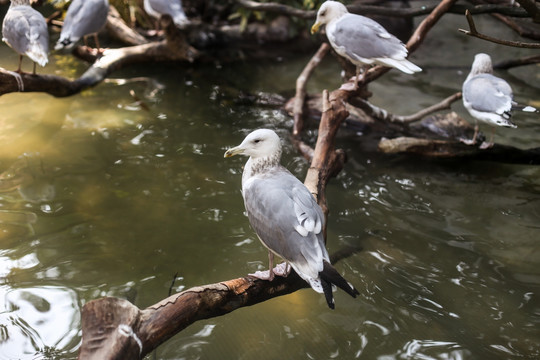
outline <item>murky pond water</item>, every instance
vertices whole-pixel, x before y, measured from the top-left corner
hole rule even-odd
[[[125,84],[107,82],[69,99],[56,99],[44,94],[11,94],[0,97],[0,359],[75,359],[80,345],[80,310],[87,301],[105,296],[123,297],[144,308],[166,297],[174,274],[179,273],[174,291],[234,278],[267,266],[266,252],[247,223],[239,190],[244,159],[222,159],[225,149],[240,142],[248,131],[260,127],[272,127],[283,137],[285,148],[283,163],[301,179],[309,166],[289,143],[291,119],[276,109],[239,101],[242,93],[274,92],[291,93],[296,77],[311,54],[298,59],[284,59],[255,64],[177,66],[173,64],[136,66],[114,74],[115,78],[145,77]],[[329,311],[322,296],[307,289],[220,317],[195,323],[160,347],[154,356],[158,359],[331,359],[531,359],[540,357],[540,175],[539,167],[456,161],[434,161],[364,152],[360,144],[362,137],[343,136],[337,144],[350,156],[345,168],[327,189],[330,209],[328,243],[330,254],[349,245],[363,249],[336,264],[337,269],[360,290],[357,300],[336,292],[336,311]],[[436,102],[460,89],[475,52],[485,51],[502,60],[531,52],[500,47],[462,36],[454,28],[467,25],[454,17],[444,22],[412,58],[426,71],[412,77],[392,71],[372,87],[374,103],[404,115]],[[540,146],[540,118],[516,114],[517,130],[498,129],[496,140],[523,148]],[[539,66],[500,73],[512,83],[518,101],[540,100]],[[311,90],[334,89],[339,83],[339,68],[329,55],[310,84]],[[68,55],[55,55],[45,72],[76,76],[86,67]],[[0,52],[3,68],[16,68],[16,56],[4,45]],[[443,35],[455,43],[451,56],[441,50]],[[131,89],[144,101],[144,107],[130,95]],[[460,103],[452,108],[465,116]],[[483,26],[496,24],[487,20],[478,22]]]

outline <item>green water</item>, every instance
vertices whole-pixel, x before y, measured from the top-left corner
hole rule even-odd
[[[254,63],[196,65],[154,64],[132,67],[113,74],[115,79],[145,78],[125,84],[108,82],[65,100],[41,94],[12,94],[0,96],[0,359],[75,359],[81,342],[80,311],[85,302],[105,296],[125,297],[142,309],[166,297],[174,274],[178,273],[174,291],[239,277],[267,266],[267,254],[247,223],[240,192],[243,158],[223,159],[223,153],[256,127],[274,128],[283,139],[285,150],[283,163],[301,179],[309,166],[290,144],[291,119],[279,110],[246,102],[244,94],[273,93],[292,94],[296,77],[311,54],[301,57]],[[156,359],[516,359],[540,357],[540,171],[537,167],[454,161],[435,161],[365,152],[361,138],[344,131],[337,143],[350,157],[344,169],[327,187],[330,210],[328,244],[330,254],[347,246],[363,248],[335,266],[361,292],[357,300],[337,291],[335,311],[328,310],[323,297],[307,289],[220,317],[195,323],[157,349]],[[466,22],[451,16],[412,58],[425,71],[412,77],[392,71],[371,87],[374,103],[396,113],[408,114],[459,91],[475,52],[485,51],[501,59],[532,53],[490,45],[458,34],[455,27],[466,27]],[[496,141],[524,148],[540,146],[540,118],[516,113],[517,130],[497,129]],[[540,100],[538,65],[499,73],[511,82],[518,102]],[[310,83],[311,92],[339,85],[339,68],[329,55]],[[67,55],[54,55],[43,72],[75,76],[83,72],[86,66]],[[1,67],[15,69],[17,57],[5,46],[0,47]],[[453,40],[451,56],[440,47]],[[144,107],[129,94],[132,89],[144,103]],[[465,117],[461,103],[452,108]],[[315,131],[310,131],[306,140],[313,144]]]

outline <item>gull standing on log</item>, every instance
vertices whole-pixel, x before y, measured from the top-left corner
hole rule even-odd
[[[475,120],[475,128],[473,139],[462,141],[470,145],[476,144],[479,127],[478,120],[492,126],[492,130],[490,142],[485,142],[479,147],[483,149],[493,146],[493,138],[496,126],[501,126],[513,128],[517,127],[511,120],[511,109],[518,109],[527,112],[537,112],[536,109],[530,106],[521,106],[514,102],[512,90],[509,84],[504,80],[493,75],[492,61],[489,55],[482,53],[476,54],[470,72],[463,84],[462,91],[462,97],[463,105]]]
[[[162,15],[167,14],[171,16],[174,22],[177,27],[181,27],[189,23],[189,21],[182,7],[181,0],[144,0],[144,8],[147,14],[159,20]]]
[[[3,21],[2,32],[2,40],[5,42],[19,54],[19,64],[17,72],[21,74],[21,67],[23,54],[27,56],[34,62],[33,73],[36,74],[36,63],[43,67],[48,63],[49,37],[47,25],[44,17],[30,6],[30,0],[11,0],[11,3]]]
[[[108,0],[73,0],[67,11],[59,40],[56,44],[55,50],[59,50],[64,48],[68,49],[72,48],[81,37],[84,37],[85,46],[87,45],[86,38],[89,34],[94,34],[97,49],[100,49],[97,33],[102,29],[106,22],[109,9],[109,5]]]
[[[329,308],[334,309],[334,301],[332,292],[334,284],[355,298],[360,293],[344,279],[330,263],[322,232],[324,225],[324,216],[322,210],[306,186],[280,164],[282,150],[280,139],[274,131],[266,129],[258,129],[249,134],[240,145],[226,151],[224,157],[239,155],[249,156],[242,175],[242,193],[249,220],[262,243],[269,251],[269,275],[262,279],[273,280],[275,274],[286,276],[290,273],[290,265],[301,278],[308,282],[315,292],[324,293]],[[284,259],[286,263],[284,269],[273,269],[274,254]]]
[[[356,77],[354,89],[356,89],[361,68],[366,65],[378,64],[395,68],[405,73],[410,74],[420,72],[421,68],[406,59],[408,51],[404,44],[377,22],[369,18],[359,15],[349,13],[345,5],[336,1],[325,1],[318,10],[316,21],[311,28],[311,34],[316,33],[322,25],[326,25],[326,34],[331,45],[337,53],[352,62],[356,67]]]

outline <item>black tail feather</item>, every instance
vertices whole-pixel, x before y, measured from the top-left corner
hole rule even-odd
[[[331,284],[335,284],[335,285],[343,290],[354,298],[360,293],[339,274],[337,270],[328,262],[323,260],[323,271],[319,273],[321,280],[322,287],[329,307],[333,309],[333,304],[334,305],[332,293]],[[327,293],[327,288],[330,290]]]
[[[335,307],[333,295],[332,290],[332,284],[321,277],[321,283],[325,297],[325,298],[330,309],[334,309]]]

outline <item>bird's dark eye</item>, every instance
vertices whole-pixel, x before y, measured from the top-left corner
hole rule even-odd
[[[262,140],[259,139],[256,139],[255,138],[254,143],[258,143]]]
[[[325,16],[326,12],[326,10],[322,11],[320,14],[321,16]]]

